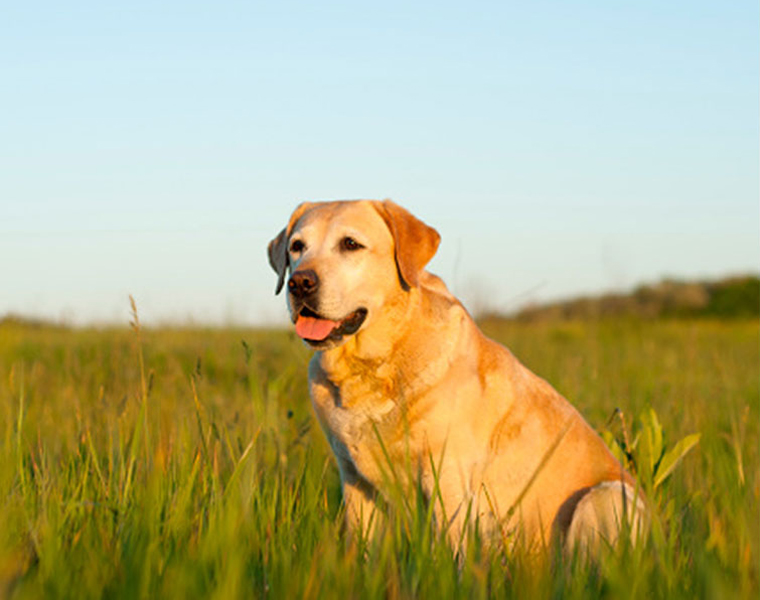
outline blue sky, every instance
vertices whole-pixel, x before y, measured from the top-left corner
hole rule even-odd
[[[758,179],[758,8],[756,2],[699,2],[344,2],[130,2],[28,2],[2,7],[0,28],[0,311],[82,322],[128,321],[128,293],[135,295],[146,322],[181,321],[263,323],[284,321],[284,301],[273,296],[275,279],[266,262],[265,247],[301,199],[392,198],[440,230],[444,241],[431,266],[472,309],[515,309],[525,302],[628,287],[665,276],[706,277],[760,270]]]

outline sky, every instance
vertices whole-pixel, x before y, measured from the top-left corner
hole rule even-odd
[[[40,2],[4,3],[0,18],[0,311],[79,324],[128,323],[130,293],[135,297],[144,323],[279,324],[287,320],[284,297],[274,297],[275,277],[266,260],[266,247],[301,200],[393,198],[442,234],[440,250],[429,266],[472,311],[513,311],[528,303],[629,288],[666,277],[711,278],[760,270],[758,67],[758,6],[756,2],[693,1],[433,2],[174,2]]]

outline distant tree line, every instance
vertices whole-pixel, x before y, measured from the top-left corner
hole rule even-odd
[[[630,293],[612,293],[594,297],[585,297],[543,305],[533,305],[525,307],[516,314],[515,318],[522,321],[590,319],[627,316],[649,319],[660,318],[696,318],[700,317],[743,318],[760,316],[760,277],[751,275],[728,278],[710,282],[706,281],[690,282],[666,279],[656,284],[639,286]]]
[[[726,278],[721,280],[691,282],[667,279],[652,285],[641,285],[629,293],[613,293],[592,297],[584,297],[547,304],[529,305],[512,315],[489,313],[478,315],[478,320],[501,319],[515,319],[520,321],[575,320],[621,317],[629,317],[649,319],[662,318],[695,318],[704,317],[727,318],[757,318],[760,314],[760,277],[753,275]],[[9,314],[0,317],[0,326],[49,327],[66,327],[62,324]]]

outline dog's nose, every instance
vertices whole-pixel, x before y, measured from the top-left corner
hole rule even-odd
[[[291,294],[297,298],[303,298],[315,293],[319,286],[319,280],[316,273],[312,270],[302,270],[293,273],[288,282],[288,288]]]

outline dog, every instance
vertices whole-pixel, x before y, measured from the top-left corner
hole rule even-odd
[[[358,200],[299,204],[285,228],[268,244],[268,259],[277,276],[276,294],[287,285],[288,310],[298,336],[315,351],[308,370],[312,406],[336,459],[341,478],[346,518],[350,531],[369,536],[379,501],[386,498],[393,481],[421,490],[453,545],[462,544],[471,525],[476,524],[487,538],[545,548],[556,539],[568,549],[615,544],[623,528],[637,536],[646,518],[646,507],[635,482],[579,413],[550,385],[527,369],[504,347],[486,337],[440,278],[424,270],[441,241],[438,232],[392,201]]]

